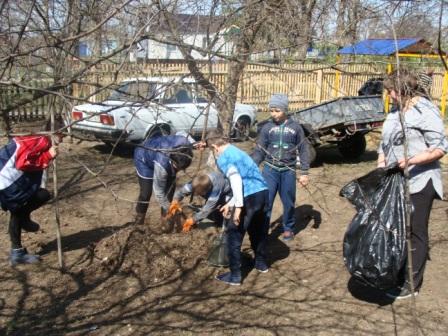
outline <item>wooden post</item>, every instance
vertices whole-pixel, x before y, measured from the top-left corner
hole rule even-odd
[[[446,107],[447,94],[448,88],[448,72],[446,71],[445,71],[442,84],[442,88],[441,103],[440,107],[441,111],[442,119],[445,115]]]
[[[384,107],[385,113],[388,113],[390,108],[390,96],[386,93],[384,100]],[[388,75],[392,72],[392,65],[393,64],[389,63],[387,65],[387,71],[386,71]]]
[[[53,163],[53,187],[54,195],[55,217],[56,221],[55,222],[56,238],[57,242],[58,256],[59,265],[60,269],[64,269],[65,266],[62,251],[61,235],[60,228],[60,219],[58,201],[58,195],[57,164],[57,160],[58,159],[54,158]],[[55,132],[54,125],[55,120],[54,113],[54,105],[49,108],[51,108],[51,137],[53,146],[57,146],[54,139],[54,130]]]
[[[323,78],[323,69],[319,69],[317,72],[317,81],[315,91],[315,103],[317,104],[321,103],[322,99]]]
[[[340,71],[338,70],[336,70],[335,74],[335,78],[333,88],[332,98],[336,98],[339,97],[340,81]],[[336,65],[339,64],[340,60],[340,55],[336,55]]]

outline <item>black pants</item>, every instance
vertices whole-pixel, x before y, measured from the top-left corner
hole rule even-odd
[[[425,267],[428,256],[429,235],[428,234],[428,224],[433,201],[436,197],[436,193],[431,179],[420,192],[411,195],[411,200],[414,210],[411,216],[411,233],[412,255],[413,279],[415,290],[419,290],[422,284]],[[407,264],[404,270],[404,277],[406,281],[409,281],[408,276]]]
[[[269,225],[268,209],[269,195],[267,189],[248,196],[244,198],[244,207],[241,216],[240,223],[237,227],[231,220],[227,229],[229,264],[232,275],[241,276],[241,247],[246,230],[248,232],[251,245],[255,255],[255,262],[266,262],[266,255]]]
[[[9,232],[11,244],[11,249],[17,249],[22,247],[21,242],[21,237],[22,223],[25,221],[29,221],[31,212],[39,208],[49,201],[52,197],[49,191],[45,189],[41,188],[27,201],[26,204],[18,208],[11,212],[10,220],[9,225]]]
[[[138,176],[138,178],[140,189],[138,198],[138,202],[136,206],[136,213],[141,214],[146,214],[149,204],[150,199],[152,195],[153,179],[145,179]],[[166,191],[169,201],[172,201],[175,189],[175,177],[174,177],[168,181],[167,185],[167,189]]]

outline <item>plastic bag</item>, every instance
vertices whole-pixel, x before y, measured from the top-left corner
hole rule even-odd
[[[391,288],[400,283],[399,274],[406,260],[405,205],[405,183],[402,171],[395,167],[393,168],[379,168],[362,177],[352,181],[341,189],[340,195],[346,198],[355,206],[357,213],[350,223],[344,236],[343,249],[344,262],[350,273],[358,279],[374,287],[381,289]]]

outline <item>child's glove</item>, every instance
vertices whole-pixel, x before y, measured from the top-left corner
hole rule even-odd
[[[189,217],[183,222],[182,229],[183,232],[188,232],[192,229],[191,228],[195,223],[194,219],[191,217]]]
[[[182,212],[182,209],[180,203],[176,200],[175,200],[171,202],[168,212],[167,216],[168,218],[171,217],[178,212]]]

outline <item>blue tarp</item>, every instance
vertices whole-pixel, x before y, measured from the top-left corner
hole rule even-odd
[[[397,50],[400,51],[422,40],[418,38],[408,38],[406,39],[369,39],[362,41],[350,46],[345,47],[339,50],[337,54],[348,55],[367,55],[388,56],[394,54]]]

